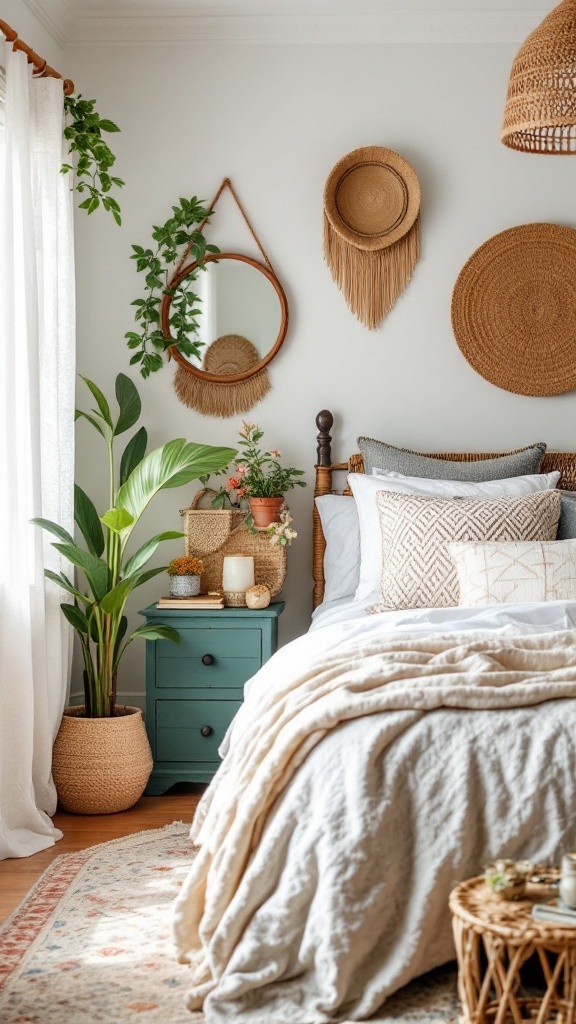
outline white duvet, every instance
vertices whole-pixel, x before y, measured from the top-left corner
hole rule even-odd
[[[497,856],[528,857],[542,863],[558,863],[562,852],[576,844],[576,602],[551,602],[545,605],[500,606],[483,609],[450,609],[369,615],[359,606],[323,608],[309,633],[280,650],[246,686],[246,699],[226,739],[224,763],[201,804],[191,831],[200,848],[175,907],[175,935],[180,958],[191,962],[190,1010],[203,1008],[209,1024],[246,1020],[253,1024],[302,1024],[365,1019],[381,1007],[387,996],[418,975],[454,957],[446,898],[452,886]]]

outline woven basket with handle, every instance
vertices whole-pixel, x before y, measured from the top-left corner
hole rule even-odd
[[[207,491],[200,491],[194,498],[190,507],[181,511],[184,520],[185,546],[186,555],[201,558],[204,568],[201,578],[201,593],[222,588],[223,559],[227,555],[250,555],[254,557],[255,583],[267,586],[273,598],[280,593],[286,577],[286,548],[271,543],[268,535],[262,531],[252,533],[244,523],[245,513],[238,509],[227,509],[223,510],[197,507]]]

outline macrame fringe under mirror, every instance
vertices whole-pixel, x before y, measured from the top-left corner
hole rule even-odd
[[[261,371],[255,376],[233,384],[229,384],[206,381],[194,376],[180,366],[175,371],[173,384],[176,395],[183,404],[205,415],[226,418],[245,413],[254,407],[271,389],[269,377],[266,370]]]
[[[281,321],[280,332],[269,352],[263,356],[250,340],[239,334],[227,334],[215,339],[206,349],[202,368],[194,367],[177,352],[171,353],[178,363],[173,382],[175,393],[182,403],[202,414],[226,418],[247,412],[270,391],[271,385],[266,365],[280,347],[286,332],[288,316],[286,298],[265,252],[229,179],[225,177],[209,207],[212,212],[224,189],[228,188],[263,258],[265,265],[236,254],[224,253],[206,258],[206,263],[227,259],[240,261],[258,269],[274,285],[280,305]],[[189,248],[184,254],[168,286],[168,291],[174,288],[196,264],[185,265],[189,254]],[[168,325],[170,298],[167,294],[162,309],[162,324],[165,336],[170,337]],[[198,227],[201,232],[205,225],[205,221]]]

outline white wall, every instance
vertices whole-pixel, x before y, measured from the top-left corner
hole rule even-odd
[[[35,16],[23,0],[2,0],[0,15],[18,35],[20,39],[33,48],[36,52],[65,77],[69,77],[64,66],[64,57],[62,48]]]
[[[537,219],[576,226],[576,166],[574,161],[514,154],[499,143],[499,130],[509,70],[517,45],[484,43],[376,46],[232,45],[85,46],[67,49],[67,68],[83,95],[97,97],[101,114],[117,121],[123,132],[113,137],[118,173],[127,180],[122,196],[123,224],[120,230],[99,213],[77,221],[79,341],[78,369],[110,392],[117,372],[127,372],[129,354],[122,337],[132,326],[131,301],[141,295],[141,283],[129,258],[131,243],[148,244],[152,224],[165,221],[176,198],[195,194],[209,201],[224,176],[230,176],[287,292],[291,321],[286,342],[270,369],[273,391],[250,415],[266,430],[266,441],[307,474],[309,486],[289,499],[300,537],[290,550],[281,637],[284,642],[307,628],[311,606],[311,511],[317,411],[326,407],[334,412],[334,458],[343,458],[356,449],[355,436],[363,432],[409,448],[498,450],[545,439],[551,448],[575,449],[576,393],[544,400],[514,396],[489,385],[470,368],[456,346],[450,323],[450,296],[458,272],[474,249],[497,231]],[[409,287],[378,331],[369,332],[350,314],[325,265],[322,254],[322,195],[325,179],[337,160],[355,147],[374,144],[393,147],[414,163],[422,185],[422,257]],[[145,421],[154,444],[182,435],[199,442],[233,445],[239,421],[204,418],[180,404],[173,393],[171,367],[141,383]],[[228,196],[220,202],[210,235],[212,241],[250,255],[258,254]],[[145,534],[179,526],[178,509],[189,503],[195,487],[179,492],[167,491],[146,514]],[[91,493],[105,493],[96,447],[85,425],[78,430],[78,477]],[[143,650],[133,646],[120,683],[124,699],[143,692]],[[135,609],[155,600],[163,587],[153,580],[131,606]]]

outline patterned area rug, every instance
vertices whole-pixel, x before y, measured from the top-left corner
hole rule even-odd
[[[183,999],[189,983],[189,968],[174,961],[171,926],[172,904],[193,857],[188,825],[178,822],[160,829],[142,832],[57,858],[0,932],[0,1021],[4,1024],[134,1024],[137,1020],[151,1024],[191,1024],[205,1019],[186,1010]],[[454,971],[446,968],[413,982],[387,1003],[374,1020],[382,1024],[400,1020],[409,1024],[439,1024],[458,1018]]]

